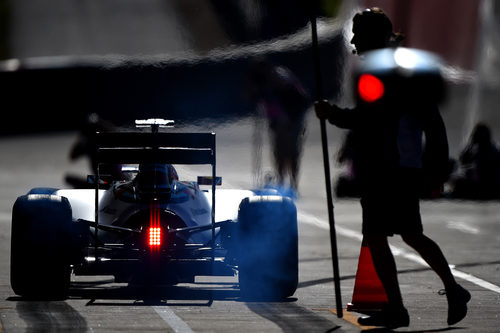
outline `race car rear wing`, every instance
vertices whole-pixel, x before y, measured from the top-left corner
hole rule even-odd
[[[153,133],[131,132],[121,132],[101,133],[96,133],[97,147],[97,159],[98,163],[122,164],[143,163],[188,164],[208,164],[215,165],[215,133]]]
[[[101,164],[134,164],[149,163],[172,164],[208,164],[212,166],[212,179],[216,179],[216,148],[215,133],[168,133],[158,132],[158,127],[152,126],[152,132],[96,132],[97,156],[96,160],[98,164],[96,179],[95,196],[95,254],[96,264],[98,260],[98,251],[99,207],[99,170]],[[215,190],[216,184],[215,180],[212,184],[212,210],[211,214],[212,246],[212,261],[214,261],[215,227]]]

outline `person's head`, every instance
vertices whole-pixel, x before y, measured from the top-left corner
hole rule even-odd
[[[177,174],[173,166],[168,164],[158,164],[156,163],[152,164],[144,163],[139,165],[139,171],[135,179],[136,184],[140,190],[150,191],[155,189],[159,191],[169,191],[172,184],[174,180],[178,180]]]
[[[486,124],[480,123],[478,123],[475,127],[472,134],[471,139],[472,143],[481,146],[485,145],[489,145],[491,141],[491,133],[489,128]]]
[[[250,67],[248,75],[250,80],[253,84],[262,86],[268,84],[272,76],[274,66],[267,58],[260,56],[262,57],[257,57],[250,62]]]
[[[367,51],[388,47],[397,45],[403,38],[403,35],[394,33],[392,23],[386,14],[379,7],[373,7],[357,13],[353,18],[353,33],[354,35],[350,43],[356,47],[356,53],[361,54]]]

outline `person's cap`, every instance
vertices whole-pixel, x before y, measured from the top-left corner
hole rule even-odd
[[[382,9],[376,7],[372,7],[374,8],[369,8],[357,13],[354,17],[353,20],[354,25],[360,27],[366,27],[373,31],[374,30],[386,34],[392,34],[393,30],[392,22]]]

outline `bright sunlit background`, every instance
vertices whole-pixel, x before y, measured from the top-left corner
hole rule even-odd
[[[191,123],[197,120],[209,118],[221,122],[252,116],[255,110],[244,98],[244,83],[249,61],[254,57],[265,55],[274,61],[289,66],[312,92],[315,88],[311,55],[307,11],[302,1],[225,0],[107,0],[103,1],[49,0],[0,0],[0,86],[3,98],[2,108],[10,126],[1,126],[0,134],[77,128],[87,114],[94,112],[116,123],[128,123],[139,116],[172,118]],[[350,104],[350,93],[344,80],[350,59],[351,19],[356,10],[379,5],[393,21],[394,31],[406,34],[403,46],[419,48],[438,53],[447,63],[445,73],[449,83],[448,101],[443,107],[453,153],[457,152],[465,142],[473,127],[479,120],[488,123],[496,137],[500,137],[500,119],[498,115],[500,80],[500,3],[492,0],[411,0],[407,1],[387,0],[319,0],[306,2],[318,13],[326,96],[339,103]],[[34,119],[33,124],[16,125],[27,112]]]

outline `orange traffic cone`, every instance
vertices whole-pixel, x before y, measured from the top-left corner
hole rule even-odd
[[[376,272],[369,247],[368,247],[363,240],[361,247],[354,287],[352,302],[347,304],[347,310],[359,312],[368,311],[374,311],[381,310],[384,305],[388,303],[388,299],[384,288]]]

